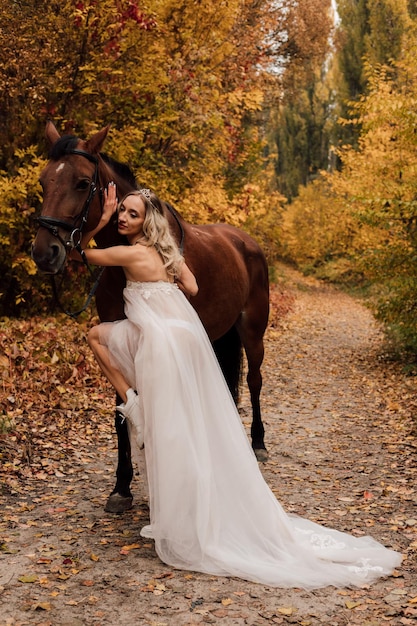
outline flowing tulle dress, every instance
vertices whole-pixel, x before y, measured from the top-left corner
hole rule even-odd
[[[102,325],[102,341],[107,344],[114,362],[140,397],[144,427],[145,455],[149,494],[150,524],[142,529],[141,535],[154,538],[156,552],[162,561],[175,568],[204,572],[213,575],[238,577],[276,587],[297,587],[309,589],[327,586],[359,586],[391,573],[401,562],[401,555],[385,547],[370,537],[357,538],[319,525],[306,519],[286,514],[263,477],[205,331],[194,309],[176,285],[164,281],[144,283],[128,281],[124,292],[126,320]]]

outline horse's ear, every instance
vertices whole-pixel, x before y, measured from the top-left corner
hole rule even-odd
[[[110,124],[94,135],[86,141],[86,146],[89,152],[93,154],[96,154],[100,152],[104,143],[110,128]]]
[[[51,120],[48,120],[45,131],[45,136],[49,144],[49,147],[51,147],[60,139],[60,135],[57,130],[54,124]]]

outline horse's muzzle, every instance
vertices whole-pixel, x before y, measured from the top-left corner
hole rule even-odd
[[[54,241],[47,245],[39,245],[36,240],[32,246],[31,255],[38,268],[42,273],[49,274],[57,274],[62,268],[65,262],[66,256],[66,251],[64,246],[58,241]]]

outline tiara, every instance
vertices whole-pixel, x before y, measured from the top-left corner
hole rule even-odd
[[[140,194],[147,198],[149,200],[151,200],[151,191],[150,189],[142,188],[144,189],[139,189],[138,192]]]

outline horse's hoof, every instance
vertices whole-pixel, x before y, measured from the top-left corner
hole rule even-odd
[[[111,513],[120,514],[132,508],[133,499],[132,495],[127,497],[123,496],[118,493],[110,494],[105,506],[105,511]]]
[[[255,449],[254,452],[258,462],[265,463],[267,462],[269,457],[268,454],[267,450],[263,448],[259,448],[261,449]]]

